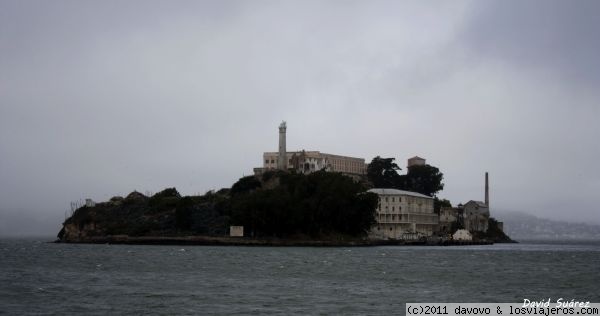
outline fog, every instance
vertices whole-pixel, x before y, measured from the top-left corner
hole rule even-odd
[[[600,70],[599,1],[516,1],[228,1],[13,1],[0,1],[0,235],[56,235],[71,201],[89,198],[101,201],[133,191],[154,192],[174,186],[183,194],[196,194],[228,186],[262,164],[262,152],[277,150],[278,124],[287,120],[287,150],[317,150],[328,153],[361,157],[369,161],[375,156],[394,157],[404,170],[407,158],[419,155],[444,173],[445,189],[437,195],[456,203],[483,199],[484,172],[490,172],[491,210],[524,211],[548,219],[600,223],[595,195],[600,192],[599,93]]]

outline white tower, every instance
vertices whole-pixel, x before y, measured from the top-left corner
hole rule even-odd
[[[287,166],[286,137],[286,122],[284,121],[283,120],[279,127],[279,145],[278,164],[277,162],[278,169],[283,170],[287,170]]]

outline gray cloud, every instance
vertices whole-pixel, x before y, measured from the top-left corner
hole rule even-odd
[[[488,1],[480,3],[473,11],[472,19],[466,25],[464,36],[465,43],[474,50],[476,55],[482,58],[493,57],[515,65],[524,71],[549,72],[559,80],[569,83],[582,84],[592,86],[600,81],[600,62],[596,56],[600,50],[600,35],[597,31],[600,23],[597,17],[600,7],[600,3],[592,0],[585,0],[574,3],[556,0],[544,1],[535,0],[533,1]]]
[[[597,74],[596,58],[560,47],[581,45],[590,51],[597,44],[591,33],[577,33],[584,27],[528,20],[534,7],[536,17],[551,16],[553,21],[588,21],[590,9],[555,9],[553,3],[538,6],[512,2],[350,2],[196,2],[89,2],[69,1],[41,2],[4,1],[0,7],[0,221],[20,224],[19,218],[55,218],[41,221],[47,232],[57,230],[70,201],[86,197],[102,200],[136,190],[154,192],[172,185],[187,195],[226,186],[261,164],[261,152],[276,149],[277,125],[283,118],[289,122],[288,142],[290,149],[308,149],[371,158],[376,155],[398,157],[402,166],[405,159],[418,153],[446,174],[446,189],[441,195],[456,202],[482,198],[483,172],[491,171],[494,208],[525,210],[547,217],[580,221],[598,221],[593,195],[600,187],[600,170],[595,165],[600,153],[596,140],[599,96],[592,86]],[[543,42],[529,41],[543,27],[551,28]],[[32,230],[5,224],[0,235]],[[520,11],[506,24],[513,8]],[[581,15],[578,19],[562,14]]]

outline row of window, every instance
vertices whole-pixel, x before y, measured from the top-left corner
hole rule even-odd
[[[399,205],[398,207],[398,211],[401,211],[402,208]],[[387,211],[389,210],[388,206],[385,206],[385,210]],[[378,208],[379,211],[381,211],[381,205],[379,205]],[[392,211],[395,211],[395,207],[393,205],[392,207]]]
[[[438,217],[425,216],[413,215],[409,216],[405,214],[400,215],[378,215],[377,222],[381,223],[390,222],[394,222],[398,221],[403,222],[407,222],[425,224],[436,224],[440,221],[436,218]]]
[[[433,209],[431,208],[424,208],[420,205],[416,206],[417,205],[408,205],[404,210],[405,212],[412,213],[422,213],[429,214],[433,213]],[[377,209],[376,209],[378,213],[389,213],[390,211],[390,207],[388,206],[383,207],[380,205],[378,205]],[[401,206],[391,206],[391,212],[395,214],[396,211],[400,213],[403,209]]]
[[[389,202],[388,199],[387,195],[385,198],[386,203],[387,202]],[[395,202],[395,197],[392,197],[391,200],[393,202]],[[398,202],[401,202],[401,197],[398,197]]]
[[[331,167],[334,171],[341,171],[339,170],[351,171],[359,173],[364,171],[364,163],[349,162],[342,160],[330,160],[327,165]],[[276,159],[265,159],[265,164],[275,164]],[[308,158],[307,161],[310,162],[316,162],[320,159],[314,158]],[[288,159],[288,164],[292,165],[292,159]]]
[[[265,162],[265,164],[275,164],[275,160],[274,159],[268,160],[270,159],[266,159]],[[292,160],[290,158],[288,161],[288,165],[291,165],[292,164]]]
[[[354,162],[349,162],[342,160],[332,160],[330,164],[331,165],[333,170],[338,171],[342,170],[350,172],[360,173],[363,172],[364,166],[364,162],[363,164]]]

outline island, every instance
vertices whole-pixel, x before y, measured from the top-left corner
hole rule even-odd
[[[512,241],[501,230],[494,219],[490,217],[488,230],[484,233],[475,233],[472,240],[453,240],[442,235],[420,236],[411,239],[373,238],[372,232],[378,223],[378,208],[381,204],[379,195],[368,191],[372,184],[368,181],[360,181],[339,173],[322,171],[307,174],[278,171],[269,171],[261,174],[241,178],[229,188],[208,192],[203,195],[183,196],[173,187],[149,196],[135,191],[124,197],[116,196],[107,201],[98,203],[90,201],[79,207],[65,221],[56,242],[71,243],[218,245],[275,246],[364,246],[387,245],[465,245]],[[231,230],[235,227],[242,227],[243,233],[234,237]]]
[[[353,246],[386,245],[462,245],[513,242],[503,231],[503,224],[490,216],[488,173],[485,173],[485,201],[471,200],[454,208],[449,200],[437,198],[437,193],[444,188],[443,174],[437,167],[426,164],[426,159],[417,156],[407,159],[407,174],[401,174],[394,158],[375,157],[368,165],[363,158],[324,153],[317,151],[286,151],[287,124],[283,121],[279,126],[279,151],[263,153],[263,165],[254,169],[254,174],[241,178],[229,188],[208,192],[203,195],[183,196],[173,187],[154,194],[145,194],[135,191],[124,197],[116,196],[105,202],[97,203],[88,198],[85,203],[72,203],[72,214],[65,221],[58,235],[58,242],[79,243],[182,244],[214,245]]]

